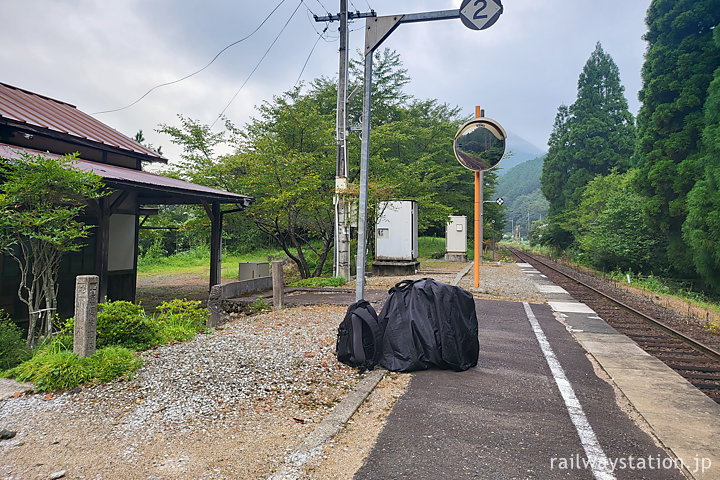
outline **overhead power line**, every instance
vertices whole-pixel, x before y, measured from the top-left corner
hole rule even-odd
[[[299,82],[310,59],[319,41],[323,36],[329,27],[329,23],[325,28],[322,33],[319,34],[310,51],[296,80],[295,85],[296,87]]]
[[[315,0],[326,13],[329,14],[329,12],[326,6],[319,1],[321,0]]]
[[[247,83],[258,68],[286,28],[299,9],[302,4],[303,6],[303,0],[300,1],[291,15],[285,23],[270,45],[268,47],[258,62],[243,83],[223,109],[218,115],[209,128],[212,128],[223,115]]]
[[[232,47],[248,39],[256,33],[269,19],[275,12],[286,0],[281,0],[255,29],[248,35],[228,45],[219,51],[208,64],[198,70],[179,79],[154,86],[139,98],[133,102],[125,106],[120,108],[102,111],[92,113],[91,115],[110,113],[120,111],[131,107],[138,103],[156,89],[178,83],[187,79],[201,72],[206,69],[217,60],[217,58],[227,50]]]

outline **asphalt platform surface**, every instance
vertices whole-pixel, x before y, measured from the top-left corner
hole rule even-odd
[[[522,303],[485,300],[476,300],[479,325],[480,353],[478,366],[464,372],[433,370],[414,373],[408,390],[398,401],[366,462],[356,475],[355,479],[613,479],[684,479],[683,475],[672,466],[667,454],[618,407],[612,387],[596,375],[583,349],[556,318],[548,305],[531,304],[531,309],[581,406],[590,429],[577,427],[538,340]],[[598,447],[613,468],[599,471],[585,464],[588,445],[580,440],[594,435]]]

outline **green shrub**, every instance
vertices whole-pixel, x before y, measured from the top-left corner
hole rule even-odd
[[[257,313],[268,310],[271,310],[271,306],[264,298],[260,297],[254,301],[249,304],[248,307],[253,313]]]
[[[29,358],[30,353],[26,347],[25,340],[20,329],[9,317],[3,310],[0,310],[0,371],[14,367]]]
[[[93,355],[86,360],[86,367],[89,379],[95,382],[107,382],[133,372],[139,368],[142,364],[142,360],[135,355],[134,352],[124,347],[110,346],[99,350]]]
[[[192,301],[185,299],[175,299],[168,302],[164,302],[156,308],[157,313],[154,318],[156,325],[156,334],[159,343],[163,344],[175,341],[186,341],[192,339],[199,331],[203,331],[205,323],[209,314],[208,309],[200,307],[201,301]]]
[[[97,321],[97,344],[99,348],[107,346],[122,346],[139,350],[147,348],[153,344],[156,338],[156,330],[153,321],[146,316],[142,306],[126,301],[109,301],[99,305]]]
[[[344,285],[347,281],[342,277],[312,277],[304,279],[289,284],[289,286],[298,287],[309,287],[313,288],[332,287],[338,287]]]
[[[201,307],[201,302],[184,299],[174,299],[170,301],[162,302],[156,309],[162,317],[179,316],[184,318],[191,322],[199,325],[205,322],[209,313],[207,309]]]

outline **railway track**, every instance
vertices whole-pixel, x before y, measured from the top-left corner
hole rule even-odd
[[[644,350],[665,363],[713,400],[720,404],[720,352],[668,325],[651,314],[643,311],[643,305],[631,305],[631,301],[618,299],[597,285],[590,285],[568,272],[569,268],[561,266],[542,258],[511,248],[512,253],[523,262],[529,263],[555,283],[569,292],[573,297],[589,306],[604,320],[614,328],[632,339]]]

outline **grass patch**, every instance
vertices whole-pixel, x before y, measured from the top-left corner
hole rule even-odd
[[[68,390],[85,383],[110,381],[133,372],[143,364],[132,350],[122,347],[107,347],[99,350],[92,356],[85,358],[79,357],[69,350],[63,349],[58,350],[51,346],[40,350],[30,359],[8,371],[8,375],[13,377],[22,382],[30,382],[34,384],[37,391]]]
[[[183,274],[196,274],[209,276],[210,252],[208,247],[201,246],[190,250],[167,256],[144,256],[138,258],[138,276],[142,278]],[[239,254],[223,252],[222,263],[222,278],[236,279],[238,274],[238,262],[265,262],[270,255],[276,258],[282,258],[286,254],[279,248],[274,249],[261,249],[249,253]]]
[[[338,287],[343,285],[347,282],[343,277],[311,277],[290,283],[287,285],[294,287],[308,287],[313,288],[334,287]]]
[[[445,238],[437,237],[418,237],[418,256],[421,258],[427,258],[438,259],[443,258],[446,251]]]

